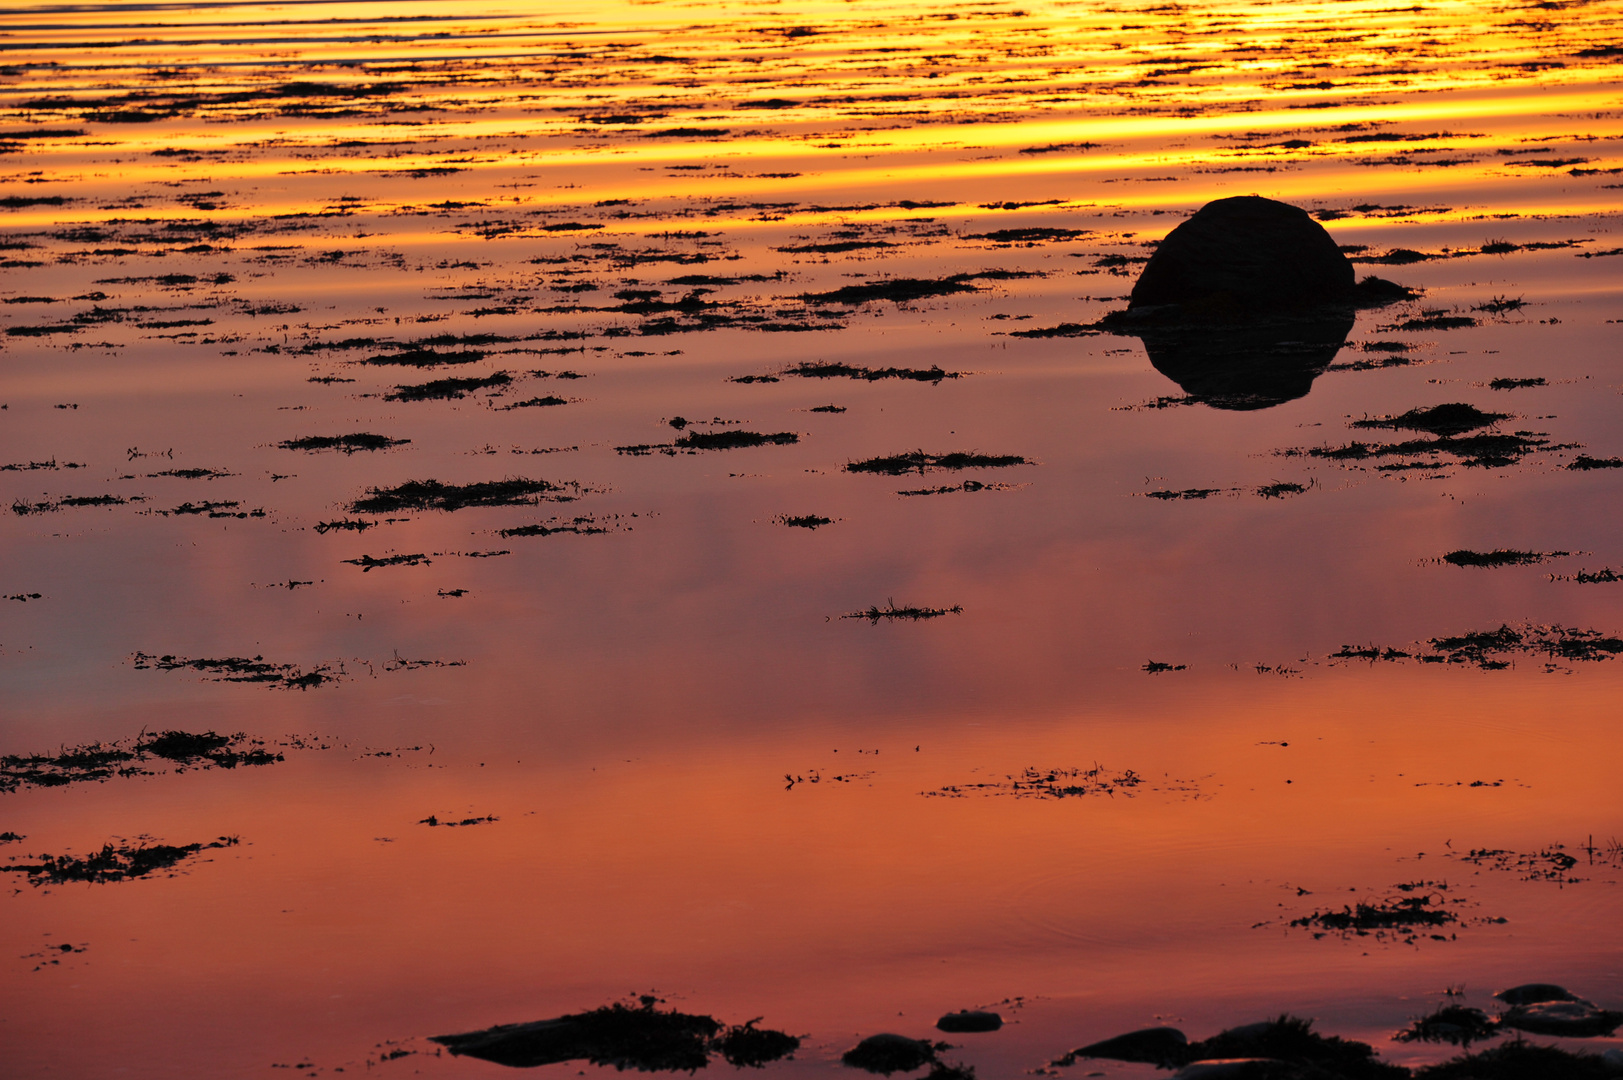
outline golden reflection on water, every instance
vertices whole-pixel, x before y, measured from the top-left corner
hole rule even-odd
[[[393,1068],[471,1077],[495,1067],[434,1054],[425,1036],[571,1012],[651,988],[692,1010],[808,1034],[788,1072],[827,1073],[857,1036],[891,1028],[923,1036],[939,1012],[994,1003],[1021,1022],[961,1049],[986,1078],[1034,1069],[1076,1045],[1170,1017],[1194,1036],[1289,1009],[1408,1063],[1446,1055],[1386,1037],[1459,983],[1479,1006],[1498,985],[1551,979],[1608,1005],[1623,999],[1615,898],[1617,663],[1509,653],[1505,670],[1419,660],[1431,639],[1511,625],[1623,631],[1614,585],[1575,578],[1622,562],[1616,472],[1566,466],[1621,453],[1615,381],[1623,4],[1081,4],[466,4],[430,3],[31,6],[0,13],[0,403],[4,406],[3,753],[22,754],[170,729],[243,731],[281,744],[287,762],[0,792],[1,859],[93,850],[110,838],[243,839],[166,878],[33,888],[17,873],[0,927],[0,1009],[15,1075],[251,1076]],[[1428,290],[1420,303],[1368,313],[1304,398],[1245,413],[1189,403],[1132,338],[1011,334],[1090,321],[1120,305],[1155,241],[1206,200],[1250,192],[1303,204],[1372,272]],[[1508,466],[1396,470],[1284,452],[1347,444],[1349,419],[1465,400],[1549,441]],[[1450,941],[1316,940],[1289,919],[1416,880],[1449,881],[1464,920]],[[368,490],[432,477],[453,484],[532,476],[579,483],[578,501],[385,515],[364,532],[328,527]],[[135,656],[260,658],[332,679],[300,691],[155,669]],[[1020,467],[891,477],[846,474],[846,462],[916,449],[1021,454]],[[1460,858],[1474,848],[1530,853],[1600,841],[1601,858],[1551,882]],[[1015,797],[1011,776],[1097,767],[1144,783],[1065,799]],[[733,429],[798,435],[795,444],[673,455],[616,450]],[[962,287],[906,302],[841,303],[819,294],[892,278],[952,278]],[[282,441],[359,431],[411,441],[381,452],[301,454]],[[936,379],[795,378],[794,364],[942,370]],[[1438,561],[1454,548],[1532,550],[1546,561],[1483,571]],[[892,601],[964,611],[908,625],[839,618]],[[444,401],[390,400],[402,385],[509,377]],[[466,354],[427,368],[363,362],[410,346]],[[1477,320],[1463,329],[1402,328],[1427,312]],[[42,941],[89,944],[34,971]],[[1336,653],[1373,646],[1417,655],[1373,662]],[[430,829],[427,815],[498,821]]]

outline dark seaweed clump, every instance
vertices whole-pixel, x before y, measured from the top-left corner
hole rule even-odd
[[[1473,1055],[1468,1053],[1444,1063],[1420,1068],[1415,1074],[1418,1080],[1602,1080],[1616,1075],[1599,1055],[1568,1052],[1558,1047],[1515,1041]]]
[[[946,371],[935,364],[926,369],[889,367],[883,368],[870,368],[829,361],[806,361],[784,370],[782,375],[810,378],[847,378],[865,381],[877,381],[891,379],[925,382],[936,384],[945,379],[957,379],[963,377],[963,373]],[[811,411],[836,411],[832,406],[823,406]]]
[[[876,624],[882,619],[895,620],[920,621],[952,614],[960,614],[963,609],[960,604],[947,608],[936,608],[907,605],[897,606],[892,599],[883,609],[875,605],[865,610],[852,612],[842,615],[841,619],[866,619]]]
[[[1501,467],[1513,464],[1522,456],[1542,448],[1552,448],[1550,441],[1537,433],[1522,431],[1511,433],[1482,430],[1510,418],[1510,414],[1486,412],[1465,403],[1448,403],[1430,407],[1412,409],[1400,415],[1362,418],[1351,423],[1353,428],[1419,431],[1437,437],[1430,439],[1416,439],[1387,444],[1369,444],[1355,441],[1342,446],[1280,451],[1285,456],[1307,456],[1339,461],[1354,461],[1389,456],[1430,458],[1422,462],[1408,462],[1379,466],[1383,471],[1443,467],[1437,455],[1446,453],[1469,467]]]
[[[590,516],[579,516],[567,521],[559,521],[555,519],[550,523],[535,523],[498,530],[498,535],[504,538],[546,536],[563,533],[571,533],[581,535],[605,534],[611,531],[607,525],[600,524],[596,519]]]
[[[849,462],[844,467],[845,471],[856,473],[868,473],[898,476],[915,472],[922,473],[930,469],[955,470],[979,468],[1006,467],[1033,463],[1021,455],[988,455],[975,452],[956,452],[937,454],[917,450],[912,452]]]
[[[392,488],[369,488],[366,495],[351,504],[350,510],[357,513],[380,514],[417,510],[453,511],[469,507],[528,505],[546,500],[565,501],[575,496],[568,493],[578,488],[546,481],[512,477],[501,480],[457,485],[443,483],[435,479],[407,481]]]
[[[971,792],[990,795],[1011,795],[1018,798],[1041,798],[1052,799],[1103,795],[1112,797],[1119,793],[1130,796],[1145,783],[1145,779],[1130,769],[1119,771],[1110,770],[1096,763],[1089,767],[1046,769],[1027,768],[1016,774],[1010,774],[1000,780],[951,785],[923,794],[944,797],[965,797]]]
[[[900,304],[938,296],[979,291],[976,286],[969,284],[970,275],[955,275],[944,279],[927,279],[897,278],[857,285],[852,285],[821,293],[804,294],[798,298],[809,302],[834,303],[853,305],[878,301],[888,301]]]
[[[1464,664],[1487,670],[1501,670],[1512,666],[1509,657],[1520,655],[1545,658],[1547,670],[1555,670],[1558,662],[1568,661],[1589,662],[1607,660],[1623,652],[1623,640],[1598,631],[1552,625],[1527,624],[1516,628],[1506,624],[1497,629],[1429,639],[1429,650],[1406,651],[1391,647],[1346,645],[1328,658],[1379,661],[1413,660],[1422,663]]]
[[[421,384],[396,385],[394,393],[385,394],[385,400],[396,401],[415,401],[460,399],[477,390],[505,387],[512,383],[512,377],[504,372],[498,372],[486,377],[445,378]]]
[[[1400,415],[1360,419],[1352,422],[1350,427],[1370,429],[1413,430],[1439,436],[1452,436],[1487,427],[1509,418],[1512,414],[1485,412],[1465,403],[1447,403],[1428,408],[1416,408]]]
[[[349,454],[360,451],[378,451],[409,443],[411,439],[397,439],[370,433],[355,433],[339,436],[307,436],[281,442],[279,446],[284,449],[310,451],[334,450]]]
[[[744,448],[768,445],[791,445],[799,442],[799,435],[792,432],[783,432],[767,434],[748,431],[723,429],[719,431],[706,432],[690,431],[675,440],[674,445],[679,448],[700,450],[707,449],[727,449]]]
[[[1290,920],[1289,926],[1310,929],[1317,938],[1333,933],[1345,938],[1374,936],[1382,940],[1393,938],[1409,943],[1416,941],[1419,933],[1459,922],[1457,916],[1442,906],[1443,899],[1440,893],[1426,887],[1434,883],[1411,883],[1397,887],[1405,894],[1376,902],[1345,905],[1340,909],[1324,909]],[[1431,937],[1436,940],[1449,940],[1442,935],[1433,933]],[[1447,888],[1437,884],[1436,889]]]
[[[131,745],[100,742],[61,750],[55,754],[7,755],[0,757],[0,792],[10,792],[26,786],[53,787],[88,781],[103,782],[115,776],[152,775],[145,766],[150,757],[161,758],[183,767],[222,768],[273,764],[284,760],[283,755],[263,749],[263,744],[241,732],[225,736],[211,730],[199,733],[171,730],[160,733],[139,735]]]
[[[469,350],[453,352],[445,352],[422,348],[409,348],[396,353],[377,355],[358,362],[362,364],[375,366],[382,365],[407,366],[420,368],[471,363],[483,359],[488,353],[478,350]]]
[[[39,886],[82,882],[98,884],[127,880],[170,869],[203,850],[236,846],[240,841],[235,837],[221,837],[211,843],[194,843],[182,846],[159,844],[105,844],[101,850],[88,856],[56,855],[38,856],[38,862],[0,865],[0,871],[26,873],[30,885]]]
[[[1220,492],[1224,489],[1212,489],[1193,488],[1189,489],[1169,489],[1144,492],[1143,496],[1163,501],[1182,500],[1202,500]]]
[[[1487,552],[1480,552],[1467,549],[1457,549],[1442,556],[1442,560],[1455,566],[1492,567],[1535,564],[1550,558],[1565,556],[1570,553],[1564,551],[1548,552],[1538,552],[1509,549],[1497,549]]]
[[[473,1057],[512,1067],[530,1067],[579,1060],[623,1070],[692,1072],[706,1067],[717,1053],[733,1065],[755,1067],[789,1056],[800,1045],[799,1037],[756,1027],[757,1020],[729,1028],[712,1017],[656,1008],[659,999],[644,995],[637,1006],[622,1003],[547,1020],[498,1026],[475,1032],[431,1037],[455,1055]]]
[[[617,453],[640,456],[657,452],[670,456],[679,451],[723,450],[756,447],[767,445],[792,445],[799,442],[800,436],[793,432],[763,433],[734,429],[703,432],[688,431],[669,444],[640,444],[615,447]]]
[[[295,665],[263,661],[263,657],[183,658],[171,654],[157,655],[138,652],[131,655],[132,665],[139,670],[153,669],[163,671],[190,670],[202,673],[212,681],[261,683],[275,688],[304,690],[339,680],[344,677],[342,666],[319,664],[307,671]]]
[[[940,486],[918,489],[899,490],[896,494],[907,497],[965,492],[1016,490],[1027,485],[1019,484],[989,483],[966,479],[962,484]]]
[[[283,754],[269,752],[257,746],[241,748],[247,739],[246,733],[222,735],[211,730],[201,733],[189,733],[178,729],[141,737],[135,745],[136,754],[149,754],[184,766],[207,765],[223,768],[234,768],[240,765],[265,765],[283,761]]]
[[[1499,1025],[1480,1009],[1459,1005],[1445,1005],[1413,1021],[1410,1027],[1394,1034],[1394,1040],[1404,1042],[1441,1042],[1468,1047],[1471,1042],[1491,1038],[1499,1033]]]
[[[813,514],[806,515],[780,515],[773,520],[782,525],[813,530],[833,523],[833,519]]]
[[[364,573],[374,568],[404,565],[410,566],[431,565],[432,561],[423,553],[414,553],[376,557],[364,554],[357,558],[340,561],[346,564],[360,566]]]

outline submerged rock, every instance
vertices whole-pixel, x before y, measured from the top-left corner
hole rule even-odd
[[[1508,1005],[1517,1006],[1556,1001],[1581,1002],[1585,1000],[1578,997],[1559,985],[1540,983],[1529,983],[1520,985],[1497,992],[1494,997]]]
[[[1400,1080],[1409,1076],[1407,1069],[1378,1060],[1368,1044],[1312,1032],[1312,1021],[1286,1015],[1275,1019],[1231,1028],[1208,1039],[1190,1045],[1187,1060],[1194,1062],[1241,1059],[1269,1059],[1282,1064],[1276,1072],[1256,1072],[1256,1076],[1305,1077],[1328,1076],[1343,1080]],[[1249,1077],[1253,1073],[1234,1073]]]
[[[644,1071],[692,1071],[706,1067],[715,1052],[736,1065],[757,1066],[786,1056],[799,1046],[799,1039],[784,1033],[754,1028],[754,1022],[729,1029],[712,1017],[655,1009],[656,999],[643,998],[639,1008],[620,1003],[587,1012],[533,1022],[501,1025],[479,1031],[431,1037],[431,1041],[445,1045],[453,1055],[473,1057],[512,1067],[533,1067],[576,1060]]]
[[[842,1058],[844,1064],[870,1072],[886,1074],[911,1071],[936,1061],[936,1052],[946,1046],[893,1033],[881,1033],[864,1039],[855,1047],[845,1052]]]
[[[1170,1067],[1188,1062],[1189,1056],[1187,1036],[1180,1030],[1169,1026],[1159,1026],[1131,1032],[1084,1046],[1072,1052],[1070,1058],[1085,1057],[1154,1064],[1163,1067]]]
[[[1129,310],[1176,304],[1188,311],[1219,317],[1249,313],[1292,312],[1328,305],[1353,305],[1356,296],[1354,268],[1322,225],[1298,207],[1258,196],[1240,196],[1211,201],[1167,235],[1146,265],[1131,293]]]
[[[1623,1022],[1623,1013],[1601,1009],[1586,1001],[1571,1000],[1567,1001],[1544,1001],[1512,1007],[1501,1019],[1502,1026],[1539,1034],[1575,1037],[1610,1036]]]
[[[994,1012],[979,1010],[963,1010],[943,1015],[937,1022],[936,1027],[943,1032],[952,1033],[979,1033],[996,1031],[1000,1029],[1003,1023],[1000,1015]]]
[[[1175,1074],[1174,1080],[1295,1080],[1303,1075],[1301,1069],[1289,1063],[1269,1058],[1234,1058],[1203,1060],[1190,1063]]]

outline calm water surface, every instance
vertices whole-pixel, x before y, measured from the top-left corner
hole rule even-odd
[[[0,524],[0,754],[32,755],[170,730],[245,734],[282,762],[225,769],[135,758],[136,775],[0,791],[1,870],[114,846],[237,841],[133,881],[58,884],[13,868],[0,903],[0,1036],[10,1076],[499,1075],[499,1065],[438,1055],[428,1036],[574,1012],[650,991],[679,1008],[805,1035],[784,1073],[829,1075],[857,1037],[888,1029],[923,1037],[943,1011],[988,1005],[1014,1023],[952,1052],[988,1079],[1026,1074],[1079,1044],[1161,1021],[1198,1035],[1289,1010],[1411,1065],[1452,1052],[1388,1039],[1454,987],[1476,1006],[1507,984],[1551,980],[1606,1004],[1623,1002],[1618,718],[1623,624],[1623,379],[1623,3],[707,3],[396,3],[12,5],[0,18],[0,494],[13,509]],[[1251,192],[1303,205],[1370,272],[1425,291],[1420,301],[1371,311],[1288,392],[1178,385],[1134,338],[1076,331],[1123,302],[1158,238],[1207,200]],[[1414,886],[1456,917],[1441,933],[1342,936],[1291,922]],[[1353,423],[1449,402],[1494,414],[1495,454]],[[374,501],[413,480],[464,485],[516,480],[461,509]],[[1017,461],[886,474],[846,466],[915,451]],[[392,445],[305,450],[285,442],[365,434]],[[1069,1075],[1156,1076],[1150,1067],[1083,1061]],[[1457,551],[1525,553],[1509,566],[1453,566]]]

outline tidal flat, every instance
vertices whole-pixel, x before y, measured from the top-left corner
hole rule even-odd
[[[11,1077],[251,1078],[759,1071],[781,1077],[1331,1077],[1616,1076],[1623,1063],[1623,728],[1623,2],[1190,2],[355,2],[13,5],[0,14],[0,1071]],[[1366,279],[1355,310],[1286,326],[1150,327],[1119,315],[1166,234],[1212,200],[1255,194],[1303,208]],[[1213,1073],[1208,1057],[1271,1060]]]

